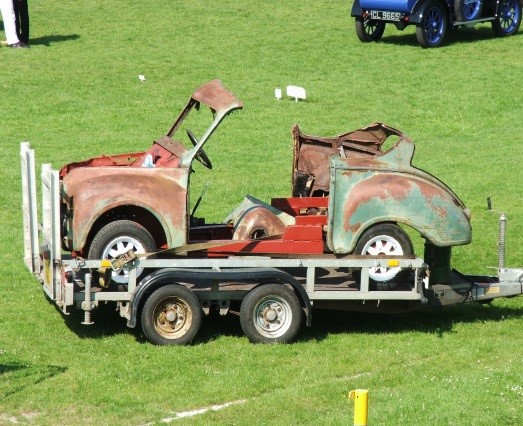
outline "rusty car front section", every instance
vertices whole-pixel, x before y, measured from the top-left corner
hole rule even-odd
[[[152,235],[157,243],[171,248],[187,243],[189,230],[188,194],[191,166],[195,159],[211,169],[211,165],[203,150],[204,145],[224,118],[233,111],[242,108],[243,104],[217,80],[213,80],[196,89],[186,105],[166,135],[156,140],[147,151],[109,156],[105,155],[65,165],[60,171],[62,187],[62,229],[63,245],[65,249],[82,254],[95,232],[105,224],[116,219],[131,219],[148,229],[160,230],[161,235]],[[198,139],[189,129],[187,133],[188,143],[181,143],[177,133],[184,121],[193,110],[199,110],[201,105],[207,106],[213,114],[212,122],[204,130]]]
[[[66,230],[63,236],[65,248],[71,251],[81,251],[88,242],[90,231],[102,227],[108,220],[126,218],[135,220],[147,229],[155,229],[157,222],[161,225],[163,238],[157,237],[157,246],[168,243],[174,246],[186,244],[187,218],[186,198],[189,175],[188,169],[154,168],[133,168],[98,167],[98,168],[75,169],[65,176],[62,182],[63,193],[70,196],[62,198],[74,201],[65,210],[70,212]],[[119,209],[121,210],[118,214],[114,213]]]

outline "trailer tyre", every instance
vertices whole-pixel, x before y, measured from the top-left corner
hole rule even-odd
[[[302,310],[300,303],[294,291],[281,284],[263,284],[250,291],[243,300],[240,309],[240,323],[243,331],[252,343],[285,343],[290,341],[295,337],[301,326]]]
[[[156,250],[156,245],[154,240],[150,233],[142,226],[134,221],[124,220],[119,220],[110,223],[101,228],[94,238],[89,248],[88,255],[88,259],[112,259],[131,250],[137,253],[141,253],[152,252]],[[111,278],[116,284],[127,284],[129,279],[129,272],[125,267],[117,271],[113,271]],[[143,268],[137,268],[137,277],[143,273]]]
[[[195,294],[187,288],[178,284],[171,284],[160,288],[152,293],[145,302],[142,312],[141,318],[142,330],[148,341],[157,345],[181,345],[190,343],[200,328],[202,321],[202,310],[199,302]]]
[[[409,237],[398,225],[390,223],[376,225],[370,228],[363,233],[359,239],[353,254],[379,257],[384,255],[397,256],[413,255],[413,246]],[[411,271],[399,268],[383,267],[369,268],[369,279],[374,288],[378,290],[386,290],[391,289],[391,281],[402,282]],[[360,280],[361,270],[352,272],[354,277],[358,282]]]

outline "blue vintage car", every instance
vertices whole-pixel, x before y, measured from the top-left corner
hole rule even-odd
[[[355,0],[351,12],[351,16],[355,17],[355,25],[358,38],[363,42],[378,41],[382,36],[387,22],[395,25],[397,29],[402,30],[409,25],[416,25],[416,36],[419,44],[424,48],[441,46],[449,27],[470,26],[483,22],[491,22],[492,28],[495,34],[500,37],[510,36],[518,31],[521,22],[522,12],[522,0]]]

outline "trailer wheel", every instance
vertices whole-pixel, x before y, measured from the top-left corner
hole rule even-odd
[[[360,41],[365,42],[372,42],[379,41],[384,33],[385,27],[385,22],[364,18],[361,16],[357,16],[355,19],[355,26],[357,35]]]
[[[518,31],[522,17],[522,4],[520,0],[500,0],[496,17],[492,23],[492,28],[495,34],[500,37],[510,36]]]
[[[293,291],[281,284],[266,284],[256,287],[248,293],[242,302],[240,310],[240,324],[245,334],[252,343],[285,343],[291,341],[297,333],[301,325],[302,311],[300,303],[294,291]]]
[[[390,255],[394,256],[413,255],[413,246],[409,237],[398,225],[390,223],[376,225],[370,228],[362,234],[355,247],[354,254],[370,256],[377,256]],[[391,288],[390,283],[392,280],[397,281],[402,281],[409,274],[409,270],[403,270],[398,267],[377,267],[369,269],[369,278],[374,287],[379,290],[386,290]],[[359,282],[361,271],[353,271],[354,278]]]
[[[119,220],[110,223],[101,228],[94,238],[89,248],[88,255],[88,259],[112,259],[131,250],[137,253],[141,253],[152,252],[156,250],[156,245],[154,240],[150,233],[142,226],[134,221],[124,220]],[[113,271],[111,279],[118,284],[127,284],[129,280],[129,272],[125,267],[118,271]],[[143,268],[137,268],[137,277],[143,273]]]
[[[181,345],[190,343],[198,331],[202,321],[202,310],[199,302],[195,294],[187,288],[178,284],[171,284],[160,288],[152,293],[145,302],[142,312],[141,318],[142,330],[147,339],[152,343],[158,345]]]
[[[416,35],[418,43],[424,48],[439,47],[443,42],[447,31],[448,21],[447,15],[445,10],[440,2],[436,0],[433,0],[429,5],[425,11],[425,13],[420,22],[416,27]]]

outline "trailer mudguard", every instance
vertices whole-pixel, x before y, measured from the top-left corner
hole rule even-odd
[[[471,229],[468,211],[456,195],[444,184],[433,176],[412,166],[410,162],[414,151],[414,145],[409,140],[400,140],[395,146],[382,156],[369,159],[342,158],[335,156],[331,157],[331,176],[327,240],[328,248],[338,255],[352,252],[361,234],[372,225],[385,222],[403,223],[417,230],[432,244],[441,247],[468,244],[471,240]]]
[[[127,325],[132,328],[136,327],[138,314],[148,295],[164,285],[176,283],[190,283],[194,284],[206,280],[213,280],[221,282],[242,282],[265,283],[278,283],[291,285],[296,292],[305,310],[306,318],[306,325],[310,327],[312,319],[312,305],[308,296],[304,288],[296,279],[286,272],[275,268],[257,268],[227,269],[218,270],[210,269],[193,269],[166,268],[157,270],[147,276],[141,281],[133,295],[131,302],[131,314],[129,319]]]

